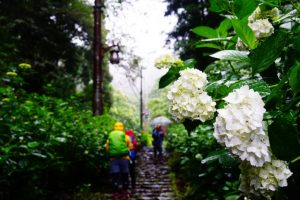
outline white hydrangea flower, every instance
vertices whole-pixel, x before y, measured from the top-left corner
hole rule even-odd
[[[187,69],[180,72],[180,78],[174,82],[171,86],[167,96],[171,103],[171,113],[175,116],[178,121],[185,119],[183,118],[188,118],[194,120],[201,120],[203,123],[207,120],[212,118],[215,111],[215,107],[216,103],[212,101],[212,99],[204,90],[208,82],[207,79],[207,75],[199,70],[195,69]]]
[[[172,66],[176,67],[180,67],[184,65],[183,61],[180,59],[175,58],[169,55],[165,55],[155,60],[155,67],[159,69],[166,68],[170,68]]]
[[[252,166],[262,166],[266,162],[271,161],[271,153],[269,150],[269,140],[267,135],[264,131],[263,122],[263,115],[265,111],[264,104],[260,95],[256,92],[255,92],[246,85],[234,91],[223,99],[229,104],[222,109],[219,109],[215,124],[214,136],[220,144],[226,146],[230,150],[232,154],[239,156],[240,159],[249,161]]]
[[[258,39],[267,37],[274,33],[274,28],[270,22],[269,23],[268,19],[259,19],[251,23],[248,23],[248,26],[251,28],[255,35]]]
[[[240,166],[241,172],[241,179],[240,190],[246,193],[250,193],[258,195],[265,195],[271,192],[276,191],[278,187],[285,187],[288,185],[287,180],[292,174],[287,165],[285,161],[275,159],[270,162],[266,162],[262,167],[253,167],[246,163],[242,163]]]

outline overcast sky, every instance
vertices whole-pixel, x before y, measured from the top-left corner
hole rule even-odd
[[[167,34],[172,31],[177,22],[176,16],[166,17],[164,15],[167,4],[162,1],[164,0],[133,0],[131,4],[127,4],[123,5],[123,9],[118,10],[118,14],[116,17],[111,13],[107,13],[110,15],[106,19],[105,26],[108,31],[108,41],[112,38],[118,38],[122,46],[126,46],[127,49],[132,49],[134,53],[142,58],[141,65],[146,68],[143,73],[145,78],[143,80],[145,87],[143,88],[146,94],[153,88],[155,81],[165,73],[165,71],[156,69],[154,66],[155,59],[166,54],[173,54],[172,50],[165,47],[165,42],[167,38]],[[113,86],[129,94],[133,94],[125,77],[120,69],[117,65],[110,65],[110,71],[113,76]],[[124,34],[130,37],[123,37]],[[93,0],[88,0],[93,3]]]

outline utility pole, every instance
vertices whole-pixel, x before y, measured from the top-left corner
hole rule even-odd
[[[142,132],[143,128],[143,84],[142,77],[143,79],[142,72],[142,67],[140,67],[140,127]]]
[[[102,62],[103,54],[102,50],[101,31],[101,13],[102,1],[100,0],[95,0],[94,11],[94,32],[93,53],[93,114],[94,116],[103,114],[103,107],[102,94],[103,96],[102,85],[103,80],[102,71]]]

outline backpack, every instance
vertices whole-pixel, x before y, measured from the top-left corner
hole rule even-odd
[[[125,137],[126,137],[125,133],[122,131],[115,130],[110,133],[108,138],[109,142],[109,156],[112,157],[119,158],[128,155],[129,153]]]
[[[135,150],[130,150],[129,155],[131,160],[137,159],[136,158],[136,154]],[[133,143],[133,148],[136,144],[135,145],[136,142],[133,136],[129,135],[126,135],[130,138],[132,145]]]

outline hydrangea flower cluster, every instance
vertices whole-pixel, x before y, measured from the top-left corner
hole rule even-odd
[[[187,69],[180,72],[181,77],[172,84],[167,96],[171,103],[171,112],[179,122],[180,121],[186,118],[194,120],[199,120],[203,122],[207,120],[212,118],[215,111],[215,107],[216,103],[212,101],[212,98],[204,91],[206,86],[208,82],[207,79],[207,75],[199,70],[195,69]]]
[[[262,166],[266,162],[271,161],[271,154],[269,150],[269,142],[268,137],[263,128],[263,115],[265,111],[264,104],[260,95],[248,87],[250,86],[244,86],[231,93],[224,99],[228,104],[225,108],[218,110],[218,115],[216,119],[215,126],[214,136],[220,144],[224,145],[230,150],[232,154],[239,156],[240,159],[249,161],[252,166]]]
[[[263,38],[269,37],[270,35],[274,33],[274,28],[272,24],[270,23],[269,19],[274,20],[279,16],[279,12],[278,8],[273,8],[272,10],[266,11],[261,11],[260,7],[257,7],[255,11],[248,17],[248,25],[252,30],[255,34],[256,38],[260,39]]]
[[[240,166],[241,172],[241,181],[240,190],[246,193],[251,193],[257,195],[262,195],[267,196],[271,192],[277,190],[278,187],[283,187],[287,186],[287,180],[292,174],[285,161],[278,160],[272,156],[268,136],[264,130],[263,119],[263,115],[265,111],[263,102],[261,96],[246,85],[234,91],[223,99],[229,104],[223,108],[218,110],[218,115],[216,119],[214,135],[218,142],[228,148],[232,154],[237,155],[242,161]]]
[[[262,167],[252,167],[247,163],[243,163],[240,165],[241,173],[241,179],[240,190],[246,193],[250,193],[258,195],[263,194],[261,195],[266,195],[273,191],[277,190],[278,187],[285,187],[288,185],[287,180],[293,173],[288,169],[286,161],[276,160],[275,159],[270,162],[265,163]]]
[[[31,68],[31,65],[26,63],[20,63],[19,66],[21,69],[26,69],[24,70],[29,69]]]
[[[268,19],[259,19],[253,22],[254,23],[249,23],[248,25],[252,30],[255,34],[256,38],[261,39],[259,38],[264,38],[268,37],[272,34],[274,33],[274,28],[270,22],[269,23]]]
[[[184,64],[182,60],[175,58],[174,58],[169,55],[165,55],[165,56],[158,58],[155,62],[155,67],[159,69],[164,68],[170,68],[171,66],[174,67],[182,67]]]

